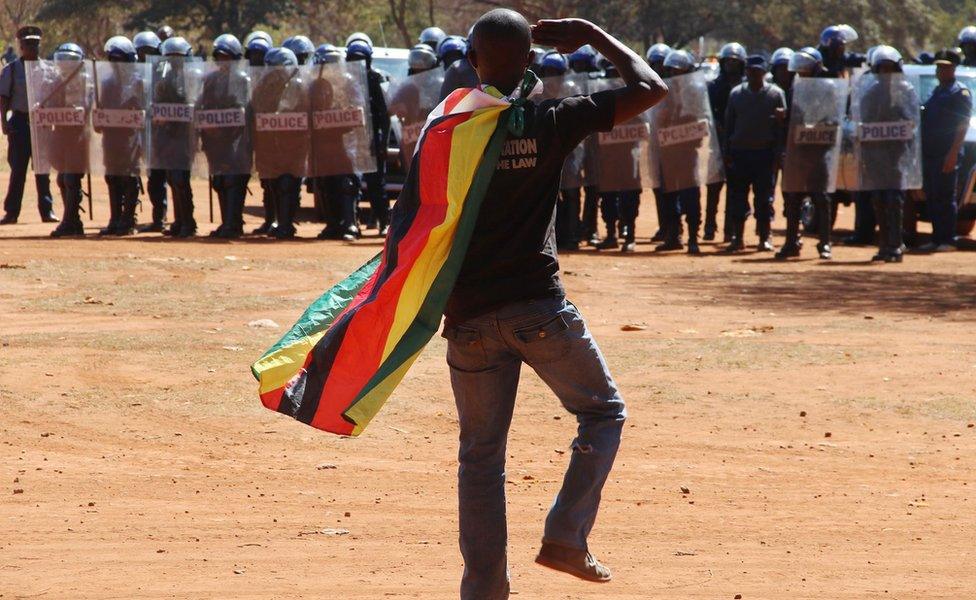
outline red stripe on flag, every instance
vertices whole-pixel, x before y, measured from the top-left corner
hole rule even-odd
[[[354,401],[378,369],[396,313],[396,306],[407,278],[424,254],[431,230],[444,222],[448,207],[447,188],[454,127],[471,118],[468,113],[447,118],[428,131],[420,155],[420,202],[417,213],[406,236],[397,244],[397,264],[370,301],[366,302],[362,292],[356,299],[355,312],[344,335],[344,342],[338,351],[322,389],[317,412],[311,423],[315,427],[332,430],[352,427],[341,415]],[[387,269],[385,257],[377,273],[377,277]]]

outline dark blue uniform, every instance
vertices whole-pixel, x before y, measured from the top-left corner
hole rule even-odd
[[[708,94],[720,147],[725,148],[725,126],[724,121],[728,100],[731,90],[742,82],[741,78],[735,79],[729,78],[725,72],[720,72],[718,76],[708,84]],[[718,206],[724,182],[718,182],[706,185],[707,194],[704,227],[706,240],[713,240],[717,227],[717,220]],[[729,213],[726,206],[726,211],[723,232],[727,240],[730,233]]]
[[[8,163],[11,169],[11,173],[6,197],[4,201],[5,219],[15,223],[18,218],[21,208],[27,170],[31,160],[31,141],[26,89],[26,72],[24,62],[18,58],[3,68],[0,78],[0,95],[10,99],[11,116],[7,122],[8,150]],[[43,220],[53,220],[53,201],[50,190],[50,180],[47,174],[35,175],[38,198],[38,210]]]
[[[956,80],[948,85],[939,85],[923,107],[921,124],[924,188],[929,215],[933,226],[933,243],[939,245],[952,243],[955,236],[957,209],[958,165],[949,173],[943,173],[944,163],[952,149],[958,129],[968,122],[972,114],[972,99],[970,90]]]

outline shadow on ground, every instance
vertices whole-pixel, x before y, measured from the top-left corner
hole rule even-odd
[[[697,274],[668,276],[665,286],[684,292],[697,304],[702,297],[711,297],[713,303],[776,310],[824,311],[863,315],[880,312],[935,316],[953,313],[954,318],[976,321],[976,276],[893,270],[848,270],[836,265],[819,270],[800,273],[784,271],[715,274],[707,278]],[[862,262],[848,266],[863,266]]]

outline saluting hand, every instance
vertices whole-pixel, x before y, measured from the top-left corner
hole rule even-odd
[[[555,47],[561,53],[568,54],[593,41],[593,37],[596,27],[591,22],[577,18],[568,18],[555,20],[544,19],[531,26],[533,39],[536,44]]]

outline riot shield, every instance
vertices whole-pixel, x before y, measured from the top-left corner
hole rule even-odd
[[[87,174],[89,167],[88,153],[90,132],[89,118],[94,98],[92,63],[80,61],[39,61],[26,61],[26,77],[34,171],[38,174],[48,174],[53,170],[59,173],[76,174]]]
[[[145,147],[148,101],[147,88],[149,65],[144,63],[102,62],[93,63],[95,90],[95,100],[91,118],[92,132],[90,139],[91,174],[105,176],[140,176],[145,165],[146,154]]]
[[[796,77],[792,90],[792,104],[783,170],[782,191],[786,193],[832,193],[836,190],[841,149],[842,133],[848,94],[848,81],[843,79]]]
[[[595,135],[594,151],[596,156],[593,162],[596,172],[597,185],[600,192],[611,192],[637,190],[653,186],[648,168],[650,160],[650,113],[646,112],[614,127],[611,132],[601,132]],[[607,89],[614,89],[622,86],[620,79],[601,79],[591,81],[589,85],[591,93]]]
[[[201,90],[196,102],[194,113],[195,128],[200,140],[200,148],[206,163],[206,171],[211,175],[246,175],[251,173],[253,152],[250,128],[247,115],[251,92],[251,81],[247,63],[243,61],[220,61],[206,64],[202,74]]]
[[[356,174],[376,171],[376,158],[372,151],[372,123],[369,109],[365,63],[361,61],[347,63],[340,61],[336,63],[308,65],[304,76],[308,83],[311,136],[311,145],[309,153],[309,175],[315,177]]]
[[[444,69],[436,68],[395,81],[391,84],[389,110],[391,115],[396,115],[400,125],[399,139],[400,157],[405,170],[409,170],[419,137],[428,116],[439,102],[440,89],[444,79]]]
[[[851,113],[855,128],[854,155],[857,172],[857,189],[863,191],[920,189],[922,184],[921,169],[921,147],[919,135],[920,113],[919,99],[915,89],[903,74],[882,75],[866,73],[857,80],[853,91]]]
[[[149,146],[149,165],[151,169],[193,171],[198,147],[194,112],[199,95],[206,63],[181,57],[153,56],[150,60],[150,83],[149,87],[150,123],[148,128]]]
[[[653,127],[649,157],[651,163],[651,171],[659,173],[661,186],[665,192],[673,192],[722,181],[724,177],[719,143],[708,97],[706,74],[699,71],[668,78],[666,82],[670,90],[666,98],[650,111]]]
[[[303,177],[308,174],[308,162],[310,143],[310,120],[311,106],[305,68],[297,66],[274,66],[270,67],[252,67],[250,71],[253,84],[251,104],[255,167],[261,179],[272,179],[284,175]]]
[[[561,76],[546,77],[542,79],[542,93],[540,97],[543,100],[560,99],[589,93],[589,85],[590,79],[586,74],[568,73]],[[560,189],[571,189],[578,188],[584,185],[584,176],[586,153],[586,140],[583,141],[566,157],[561,174]]]

